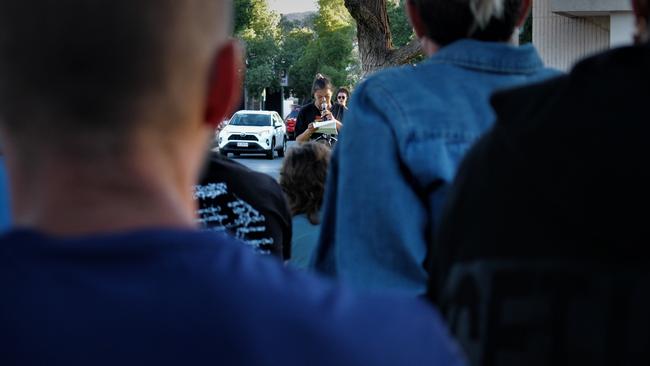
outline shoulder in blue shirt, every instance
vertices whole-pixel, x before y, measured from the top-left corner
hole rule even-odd
[[[0,233],[6,231],[9,227],[11,222],[10,217],[10,206],[8,184],[8,179],[5,168],[4,163],[4,159],[0,154]]]
[[[362,296],[307,274],[287,269],[273,259],[257,257],[237,243],[213,233],[153,230],[113,235],[59,239],[28,231],[13,231],[0,239],[0,345],[0,364],[55,364],[78,365],[152,364],[323,365],[400,365],[415,364],[460,365],[464,362],[436,310],[414,300],[387,296]]]
[[[293,267],[304,269],[307,269],[309,266],[318,241],[318,237],[320,232],[320,224],[316,225],[312,224],[305,214],[301,214],[293,217],[292,225],[293,229],[292,239],[291,258],[289,262]]]

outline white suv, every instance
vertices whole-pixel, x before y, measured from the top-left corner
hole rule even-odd
[[[219,150],[224,157],[229,153],[233,153],[236,155],[243,153],[264,153],[268,159],[273,159],[275,150],[278,152],[278,156],[283,157],[286,151],[287,145],[286,127],[283,121],[277,113],[273,111],[252,111],[244,110],[234,114],[227,126],[220,131],[218,139]]]

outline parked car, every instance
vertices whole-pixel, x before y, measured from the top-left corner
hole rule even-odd
[[[265,154],[268,159],[273,159],[276,150],[280,157],[284,157],[287,147],[287,136],[286,127],[279,114],[273,111],[253,111],[245,110],[235,113],[226,126],[220,131],[218,139],[219,150],[225,157],[229,152],[238,155],[242,153],[252,154],[261,153]]]
[[[295,108],[286,116],[285,121],[286,126],[287,130],[287,134],[290,140],[294,140],[296,136],[295,135],[295,129],[297,120],[297,116],[299,112],[299,107],[297,108],[293,107]]]

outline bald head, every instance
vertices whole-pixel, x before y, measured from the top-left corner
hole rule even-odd
[[[114,137],[127,133],[137,124],[145,123],[141,117],[136,121],[134,116],[142,116],[145,109],[160,110],[160,115],[173,116],[184,102],[177,99],[181,88],[189,93],[207,78],[214,53],[230,33],[230,1],[210,0],[0,0],[0,130],[22,145],[43,143],[63,137],[71,141],[93,138]]]

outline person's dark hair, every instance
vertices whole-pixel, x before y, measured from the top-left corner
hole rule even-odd
[[[280,174],[280,184],[287,198],[293,215],[306,214],[310,222],[315,225],[320,223],[319,213],[323,202],[325,187],[325,182],[331,153],[330,148],[323,144],[318,142],[308,142],[290,150],[284,160]]]
[[[188,61],[182,59],[185,53],[205,52],[223,31],[219,11],[226,11],[227,5],[219,5],[220,1],[137,0],[57,0],[0,0],[0,127],[16,139],[33,138],[55,141],[60,137],[80,143],[85,139],[88,148],[96,145],[102,134],[108,140],[119,141],[118,135],[143,122],[134,120],[144,98],[164,95],[170,81],[170,70],[186,70],[194,61],[193,55]],[[174,109],[173,103],[160,103],[162,108]]]
[[[348,89],[344,87],[340,87],[336,93],[336,96],[341,93],[345,93],[348,100],[350,99],[350,93]]]
[[[508,41],[512,36],[522,11],[523,0],[409,0],[418,10],[426,29],[426,35],[439,45],[443,47],[460,39],[469,38],[484,41]],[[489,2],[502,4],[502,8],[496,7],[490,7],[487,14],[480,14],[484,4]],[[501,9],[498,12],[491,9]],[[487,20],[482,20],[484,16]]]
[[[650,1],[648,0],[636,0],[636,4],[637,10],[639,14],[637,14],[641,16],[647,20],[650,20]]]
[[[312,87],[312,96],[317,90],[330,89],[328,90],[333,90],[333,86],[329,78],[320,73],[315,76],[315,78]]]
[[[637,27],[636,31],[634,35],[634,40],[636,44],[642,44],[648,42],[650,39],[650,31],[649,27],[650,19],[650,0],[634,0],[634,6],[637,18]]]

